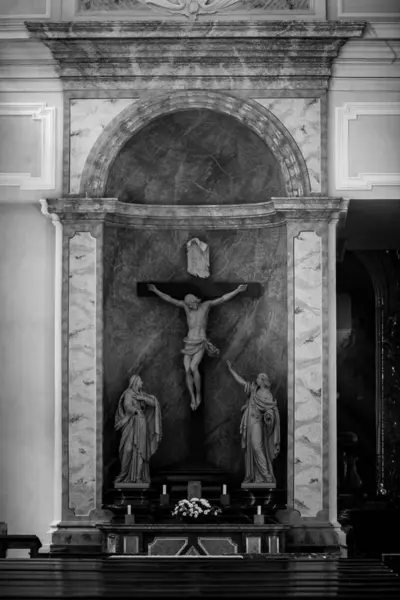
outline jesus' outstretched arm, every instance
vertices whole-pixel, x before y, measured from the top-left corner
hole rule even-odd
[[[155,285],[151,284],[148,284],[148,289],[153,292],[165,301],[178,307],[184,307],[185,305],[184,301],[183,301],[173,298],[167,294],[164,293],[157,289]]]
[[[240,293],[246,290],[248,286],[244,284],[240,284],[235,290],[224,295],[214,300],[209,301],[209,305],[212,306],[216,306],[224,303],[230,300]]]

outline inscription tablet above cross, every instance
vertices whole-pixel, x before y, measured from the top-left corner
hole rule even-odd
[[[192,410],[196,410],[201,402],[201,377],[198,369],[205,352],[210,356],[215,357],[219,355],[219,351],[207,338],[206,331],[210,309],[226,302],[241,294],[255,298],[261,297],[263,289],[260,283],[244,283],[216,282],[200,280],[195,281],[175,282],[159,282],[155,283],[137,282],[137,296],[151,296],[155,294],[165,301],[177,307],[184,309],[187,317],[188,331],[187,337],[184,338],[183,359],[186,376],[186,382],[190,393]]]

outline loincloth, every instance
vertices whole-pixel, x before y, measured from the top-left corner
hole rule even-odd
[[[185,347],[180,351],[184,354],[189,356],[193,356],[202,350],[204,350],[208,356],[213,357],[219,357],[219,352],[218,348],[205,338],[201,340],[189,340],[188,338],[184,338]]]

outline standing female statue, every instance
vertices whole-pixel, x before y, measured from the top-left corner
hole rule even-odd
[[[162,437],[162,430],[161,413],[158,401],[155,397],[142,391],[143,383],[139,375],[134,374],[130,379],[129,386],[122,395],[119,401],[115,417],[115,429],[121,432],[121,437],[119,449],[119,453],[121,464],[121,471],[114,483],[150,483],[149,461],[151,456],[156,452]]]
[[[244,386],[245,392],[248,399],[245,405],[241,409],[243,413],[240,428],[242,439],[242,447],[245,452],[245,478],[242,485],[248,483],[275,486],[276,482],[273,472],[272,462],[280,452],[280,419],[276,402],[270,390],[270,382],[268,376],[264,373],[258,374],[256,382],[249,383],[236,373],[228,360],[227,364],[230,372],[237,382]]]

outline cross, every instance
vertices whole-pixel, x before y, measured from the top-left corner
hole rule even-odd
[[[184,338],[183,359],[186,376],[186,381],[191,397],[191,410],[196,410],[201,402],[201,380],[198,368],[205,353],[213,357],[219,355],[219,350],[208,340],[206,332],[209,310],[213,307],[229,301],[239,294],[244,294],[251,297],[260,297],[262,293],[262,286],[258,283],[248,283],[250,284],[206,281],[198,281],[194,282],[167,282],[155,283],[137,282],[137,296],[151,296],[155,294],[165,301],[185,310],[188,326],[188,335]]]

